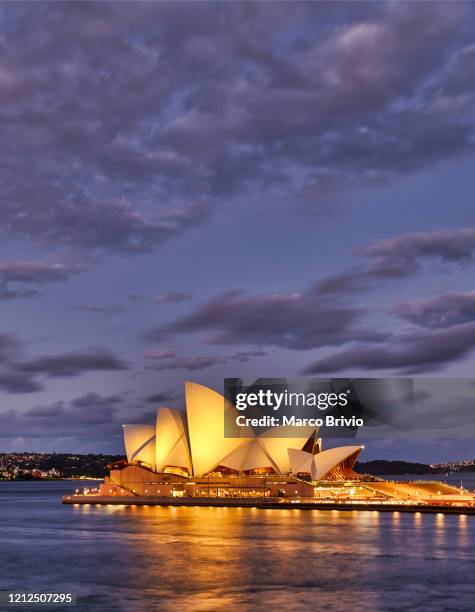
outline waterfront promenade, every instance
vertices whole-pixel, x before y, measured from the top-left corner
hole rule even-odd
[[[304,499],[282,500],[278,498],[246,497],[239,498],[193,497],[186,498],[139,496],[120,496],[110,497],[98,495],[75,495],[63,496],[63,504],[78,505],[115,505],[138,506],[174,506],[181,507],[185,506],[216,507],[252,507],[262,509],[309,509],[346,511],[350,510],[386,512],[433,513],[475,515],[475,501],[460,503],[416,503],[385,501],[356,501],[314,500]]]

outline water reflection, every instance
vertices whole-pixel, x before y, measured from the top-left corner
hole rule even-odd
[[[446,542],[445,538],[446,534],[445,525],[445,515],[441,513],[437,513],[435,516],[434,539],[435,544],[437,548],[438,555],[443,556],[446,554],[445,545],[446,547]]]
[[[458,518],[458,545],[462,550],[469,546],[470,540],[470,533],[468,521],[471,519],[473,520],[475,517],[469,517],[466,515],[459,515]]]
[[[48,496],[43,494],[36,503],[3,504],[0,544],[3,560],[0,575],[0,588],[38,589],[75,587],[84,610],[185,610],[261,610],[276,607],[287,610],[305,610],[325,607],[332,610],[471,609],[475,594],[471,574],[475,565],[475,517],[351,511],[245,509],[241,508],[86,506],[60,506],[58,491]]]

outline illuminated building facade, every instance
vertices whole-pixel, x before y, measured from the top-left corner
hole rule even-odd
[[[291,432],[282,427],[272,428],[257,436],[251,428],[236,426],[237,409],[217,392],[199,384],[186,382],[186,412],[159,406],[155,425],[123,425],[123,431],[127,460],[110,466],[110,475],[101,487],[101,494],[108,496],[197,497],[315,497],[315,483],[326,481],[343,481],[358,477],[353,468],[362,446],[349,446],[324,450],[314,427],[297,427],[299,437],[290,437]]]

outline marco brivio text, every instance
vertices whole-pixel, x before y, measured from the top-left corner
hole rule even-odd
[[[271,409],[277,412],[280,408],[303,407],[313,407],[324,412],[327,408],[346,407],[349,402],[349,391],[338,393],[327,392],[317,393],[299,393],[286,390],[282,392],[274,392],[269,389],[251,393],[238,393],[236,397],[235,406],[240,412],[249,407],[259,407]],[[363,420],[355,417],[337,417],[328,415],[324,418],[298,418],[294,416],[285,416],[281,417],[267,415],[257,418],[249,418],[241,415],[236,418],[236,425],[241,426],[303,426],[308,425],[320,427],[326,425],[331,427],[350,426],[363,426]]]

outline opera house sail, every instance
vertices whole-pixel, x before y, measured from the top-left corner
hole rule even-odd
[[[155,427],[152,425],[123,425],[124,441],[128,463],[143,465],[153,470],[156,468],[155,454],[156,444],[156,438]]]
[[[127,460],[110,465],[110,475],[102,486],[102,493],[107,495],[166,496],[277,496],[313,495],[315,483],[326,480],[338,481],[355,476],[352,468],[362,447],[350,446],[324,450],[314,427],[273,427],[258,435],[249,427],[235,424],[239,413],[222,395],[202,385],[187,381],[185,390],[186,412],[162,406],[157,409],[155,424],[128,424],[123,426],[124,438]]]
[[[174,472],[188,476],[192,474],[192,466],[184,415],[179,411],[163,407],[157,409],[156,428],[156,434],[155,439],[161,441],[155,447],[155,462],[157,471],[162,472]]]

